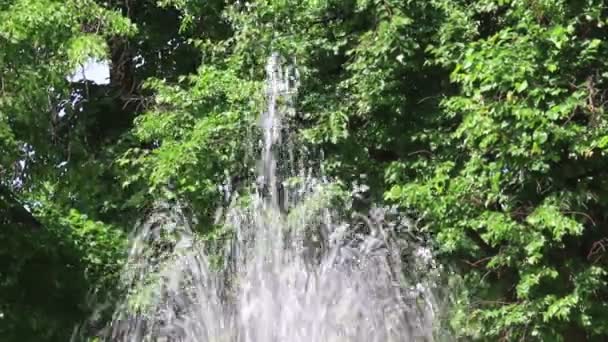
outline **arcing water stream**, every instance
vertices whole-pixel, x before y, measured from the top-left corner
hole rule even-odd
[[[294,71],[283,67],[278,56],[273,54],[268,63],[268,108],[262,116],[263,143],[258,188],[243,205],[233,204],[225,216],[224,226],[231,230],[233,237],[225,247],[220,263],[207,254],[190,229],[190,224],[178,205],[161,204],[140,228],[134,242],[123,278],[124,285],[132,291],[118,307],[102,338],[107,341],[258,342],[324,342],[341,341],[364,342],[432,341],[436,309],[431,290],[431,284],[418,275],[432,269],[432,261],[427,250],[393,237],[409,226],[397,220],[388,220],[386,210],[374,209],[368,214],[345,220],[343,210],[332,201],[332,185],[321,177],[316,178],[304,170],[291,170],[278,174],[277,169],[281,162],[276,151],[282,147],[281,139],[283,118],[294,108],[290,104],[295,93]],[[406,246],[410,251],[410,262],[404,262]],[[299,180],[282,187],[290,177]]]

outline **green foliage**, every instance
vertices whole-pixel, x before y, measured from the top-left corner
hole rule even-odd
[[[248,173],[247,165],[240,162],[250,153],[250,146],[244,144],[261,108],[261,84],[238,78],[230,68],[220,69],[213,67],[201,66],[197,74],[183,79],[183,85],[169,85],[159,80],[150,80],[147,85],[156,92],[156,106],[154,110],[144,113],[135,120],[134,134],[143,144],[156,144],[155,148],[151,150],[136,148],[129,149],[118,162],[131,170],[123,186],[146,184],[149,193],[171,198],[177,196],[187,198],[202,218],[214,211],[219,197],[217,186],[228,180],[228,176]],[[166,184],[173,184],[175,193],[167,191]]]
[[[121,232],[102,223],[90,220],[84,215],[72,209],[67,216],[53,204],[40,199],[38,217],[44,226],[44,230],[32,230],[14,225],[1,225],[0,235],[3,242],[0,248],[0,273],[2,280],[0,287],[0,310],[2,317],[0,332],[7,341],[18,340],[32,341],[47,340],[55,341],[68,340],[72,330],[87,312],[83,300],[92,293],[101,299],[111,295],[120,269],[125,247],[125,239]]]
[[[67,79],[76,66],[91,58],[105,58],[108,51],[105,39],[112,35],[134,33],[128,20],[115,12],[96,5],[94,1],[8,1],[0,2],[0,141],[0,236],[0,280],[0,333],[3,341],[67,341],[76,323],[87,313],[86,300],[89,293],[96,292],[101,298],[111,292],[123,251],[125,239],[121,231],[105,223],[89,218],[72,206],[79,193],[56,185],[66,182],[62,168],[56,166],[64,160],[59,127],[61,104],[72,88]],[[94,33],[82,29],[93,21],[99,27]],[[79,185],[82,179],[72,178]]]
[[[521,2],[517,1],[487,2],[471,5],[445,1],[442,5],[448,12],[439,34],[441,44],[429,47],[438,64],[450,70],[451,81],[459,86],[458,91],[447,96],[441,103],[444,120],[454,124],[433,153],[431,161],[435,166],[420,173],[415,182],[394,185],[387,197],[417,209],[434,228],[440,246],[446,253],[460,257],[464,262],[460,269],[469,288],[468,300],[483,299],[482,304],[469,304],[458,321],[460,333],[477,339],[544,340],[601,339],[606,333],[606,260],[596,249],[603,238],[600,228],[605,222],[606,184],[602,176],[607,160],[598,143],[606,133],[603,97],[606,85],[605,64],[607,47],[602,38],[606,33],[601,15],[603,3],[590,1],[576,5],[558,1]],[[455,32],[466,32],[464,41]]]

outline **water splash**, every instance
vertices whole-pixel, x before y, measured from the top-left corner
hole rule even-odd
[[[374,208],[366,215],[349,215],[349,203],[342,190],[314,172],[300,168],[278,172],[285,116],[293,115],[298,80],[296,68],[284,67],[279,55],[269,57],[267,85],[268,108],[260,118],[263,135],[258,186],[249,196],[236,198],[223,218],[223,225],[232,237],[214,253],[192,233],[191,224],[178,204],[160,204],[138,230],[122,280],[129,292],[124,301],[118,305],[111,324],[102,333],[103,339],[110,341],[253,342],[322,342],[345,341],[359,342],[432,341],[437,311],[429,275],[434,266],[428,249],[424,249],[411,232],[412,224],[389,210]]]

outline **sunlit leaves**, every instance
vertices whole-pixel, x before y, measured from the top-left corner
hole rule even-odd
[[[526,220],[533,228],[547,230],[552,239],[559,241],[566,235],[582,235],[584,227],[576,220],[564,216],[559,210],[557,206],[548,204],[544,204],[536,208],[534,212],[529,215]]]
[[[96,35],[81,35],[71,39],[68,43],[69,47],[68,46],[67,54],[73,68],[75,68],[83,64],[90,59],[96,59],[101,60],[106,58],[108,52],[105,40],[103,38]]]
[[[589,243],[597,245],[602,234],[597,229],[598,220],[604,221],[605,201],[598,200],[608,192],[601,170],[607,165],[604,153],[606,122],[604,107],[596,104],[608,81],[602,74],[608,54],[602,35],[606,34],[596,12],[603,6],[598,2],[590,1],[577,7],[563,1],[478,1],[468,4],[457,1],[436,1],[437,6],[445,11],[445,20],[438,31],[438,42],[433,42],[427,49],[437,58],[428,64],[444,65],[459,89],[444,98],[442,106],[444,120],[452,127],[434,154],[434,172],[421,168],[415,185],[396,183],[385,196],[422,212],[435,230],[443,251],[471,258],[464,265],[471,268],[466,274],[472,297],[500,297],[494,303],[473,308],[462,322],[465,333],[472,337],[517,339],[558,340],[575,331],[588,336],[605,331],[590,326],[601,326],[606,312],[602,303],[604,276],[594,276],[597,282],[582,286],[577,279],[588,272],[588,267],[605,272],[605,259],[595,259],[599,266],[591,266]],[[456,162],[447,179],[442,171],[446,159]],[[583,295],[582,288],[594,290]],[[565,321],[573,328],[564,329]]]
[[[69,99],[74,89],[67,79],[78,65],[92,58],[107,59],[109,52],[106,45],[107,38],[134,33],[134,29],[130,22],[118,12],[109,10],[90,0],[55,1],[51,0],[16,0],[0,2],[0,183],[11,190],[17,202],[27,204],[26,208],[43,223],[38,231],[21,230],[9,217],[7,224],[0,227],[3,233],[0,249],[7,263],[0,266],[1,278],[12,280],[1,284],[0,312],[6,315],[0,324],[0,334],[5,341],[34,340],[40,341],[67,340],[78,317],[85,314],[85,296],[89,290],[105,295],[113,286],[125,239],[117,228],[87,217],[74,208],[100,209],[94,215],[102,216],[106,208],[114,205],[97,196],[95,204],[89,202],[92,196],[109,190],[82,175],[101,175],[111,166],[98,164],[87,157],[79,166],[78,173],[81,178],[67,175],[63,166],[66,147],[70,158],[84,150],[73,137],[79,135],[73,121],[69,122],[64,99]],[[70,131],[70,137],[63,136],[60,126]],[[53,187],[62,180],[63,187]],[[78,190],[87,195],[78,196]]]
[[[243,158],[252,151],[247,142],[252,136],[256,118],[262,109],[262,82],[239,78],[234,69],[209,66],[201,66],[197,74],[182,78],[182,83],[187,86],[169,84],[159,80],[149,80],[148,87],[156,92],[154,109],[139,116],[135,121],[134,134],[141,142],[153,145],[152,149],[131,148],[120,160],[120,164],[131,173],[123,182],[123,186],[128,187],[134,184],[143,185],[150,194],[163,197],[186,196],[197,209],[202,222],[214,211],[219,198],[218,185],[225,181],[227,176],[247,172],[249,166],[243,162]],[[175,190],[169,191],[169,184]]]

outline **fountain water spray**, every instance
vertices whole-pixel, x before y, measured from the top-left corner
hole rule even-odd
[[[214,259],[192,231],[191,226],[178,204],[160,204],[141,226],[136,235],[122,280],[129,293],[117,307],[111,323],[104,331],[102,338],[108,341],[253,342],[327,342],[340,341],[365,342],[433,341],[436,306],[431,293],[432,283],[419,275],[433,269],[429,251],[413,243],[416,239],[395,238],[412,228],[405,219],[388,218],[390,211],[375,208],[365,215],[348,216],[349,209],[336,204],[346,205],[338,187],[313,172],[300,169],[276,172],[283,161],[279,158],[286,115],[293,115],[298,79],[296,69],[284,66],[279,55],[272,54],[267,65],[267,91],[268,107],[260,119],[263,136],[258,185],[245,201],[234,200],[223,219],[223,226],[232,235],[220,256]]]

